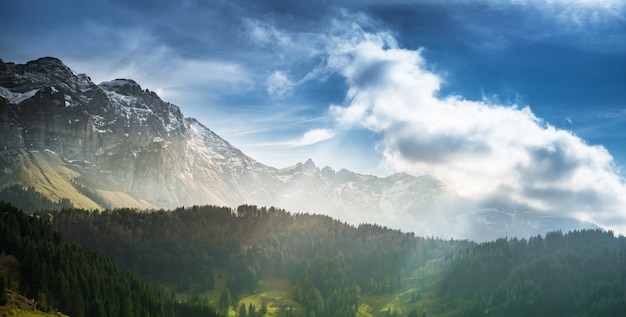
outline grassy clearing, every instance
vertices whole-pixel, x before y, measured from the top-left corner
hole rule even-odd
[[[277,312],[285,307],[290,307],[297,317],[304,312],[303,307],[298,303],[294,301],[291,297],[295,290],[287,279],[279,278],[266,278],[259,281],[255,292],[251,294],[244,294],[236,305],[236,309],[230,308],[227,316],[236,316],[236,311],[242,303],[248,308],[250,304],[254,305],[256,310],[259,311],[264,303],[267,307],[267,312],[266,316],[276,316]],[[190,300],[194,295],[199,297],[201,301],[205,302],[217,307],[222,290],[226,288],[226,282],[229,276],[228,271],[215,270],[215,288],[207,292],[196,294],[189,292],[177,293],[177,300]]]
[[[280,307],[290,307],[297,316],[304,311],[302,306],[298,303],[294,301],[291,297],[295,290],[294,288],[287,279],[273,278],[260,280],[256,292],[240,299],[240,304],[243,303],[247,305],[252,304],[259,310],[263,304],[267,305],[268,313],[266,316],[275,316],[278,310],[283,309]]]

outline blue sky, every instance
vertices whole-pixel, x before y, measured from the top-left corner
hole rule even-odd
[[[4,61],[21,63],[44,56],[57,56],[78,73],[86,73],[96,82],[129,77],[180,107],[186,116],[194,117],[258,161],[281,168],[312,158],[318,165],[384,176],[397,172],[438,175],[463,195],[470,197],[500,196],[553,214],[566,209],[571,216],[618,228],[626,227],[626,188],[623,177],[626,158],[626,6],[623,1],[557,0],[515,1],[430,0],[353,1],[103,1],[1,1],[0,5],[0,56]]]

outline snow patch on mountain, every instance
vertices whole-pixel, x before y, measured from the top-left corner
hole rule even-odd
[[[19,104],[26,100],[32,98],[38,91],[39,93],[39,89],[33,89],[24,93],[14,92],[4,87],[0,87],[0,95],[4,96],[7,100],[13,104]]]

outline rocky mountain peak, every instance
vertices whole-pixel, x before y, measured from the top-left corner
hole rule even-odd
[[[29,65],[34,68],[39,67],[43,69],[47,67],[48,68],[63,67],[68,68],[61,60],[55,57],[43,57],[36,60],[27,62],[26,66],[27,65]]]
[[[58,58],[50,57],[45,57],[22,64],[7,63],[0,65],[0,86],[10,90],[14,93],[23,93],[43,87],[53,87],[68,94],[74,91],[83,90],[87,90],[95,86],[87,75],[78,75],[75,73]]]
[[[105,90],[114,91],[119,94],[127,96],[136,96],[142,93],[143,91],[140,85],[131,79],[116,79],[112,81],[103,82],[98,85]]]
[[[31,73],[35,73],[49,76],[61,81],[65,81],[69,78],[74,77],[76,74],[58,58],[50,57],[46,57],[35,60],[28,62],[25,67],[27,72]]]
[[[312,159],[309,158],[304,164],[303,167],[304,170],[311,171],[316,171],[317,169],[316,165],[315,164]]]

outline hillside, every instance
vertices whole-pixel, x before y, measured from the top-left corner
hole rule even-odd
[[[223,207],[199,206],[169,211],[146,211],[123,209],[94,213],[77,210],[67,210],[53,214],[53,227],[61,232],[70,240],[99,250],[124,266],[132,269],[144,278],[167,286],[184,298],[202,298],[224,309],[231,305],[220,305],[226,289],[233,307],[255,303],[257,309],[265,303],[272,312],[280,311],[282,305],[287,305],[295,316],[353,316],[357,312],[379,315],[378,311],[394,307],[400,309],[406,306],[415,287],[435,278],[446,266],[446,258],[472,243],[423,238],[376,225],[352,226],[322,215],[294,214],[275,208],[261,208],[246,205],[238,208],[236,214]],[[394,296],[403,302],[391,306]],[[363,298],[371,298],[371,303],[364,306]]]
[[[98,213],[75,210],[54,213],[53,226],[73,241],[98,249],[122,265],[132,269],[145,279],[156,282],[177,293],[177,297],[213,304],[234,315],[244,303],[247,311],[264,307],[270,316],[415,316],[410,314],[445,316],[527,316],[531,311],[533,316],[612,316],[626,308],[624,256],[626,252],[626,239],[600,230],[589,230],[566,233],[555,232],[526,239],[504,239],[478,244],[472,242],[425,238],[376,225],[353,226],[322,215],[293,214],[281,209],[243,205],[234,212],[224,207],[198,206],[168,211],[114,210]]]
[[[59,311],[72,317],[95,316],[217,316],[216,312],[208,306],[173,301],[165,296],[160,290],[149,285],[128,271],[121,268],[112,261],[93,250],[75,244],[67,243],[59,233],[52,230],[48,223],[36,218],[0,201],[0,280],[5,281],[0,286],[2,293],[6,295],[6,288],[11,289],[10,295],[18,292],[26,297],[34,300],[36,309],[45,312]],[[19,296],[11,296],[10,307],[18,307]],[[32,307],[25,307],[25,311],[34,311]],[[7,303],[0,303],[3,307]]]

